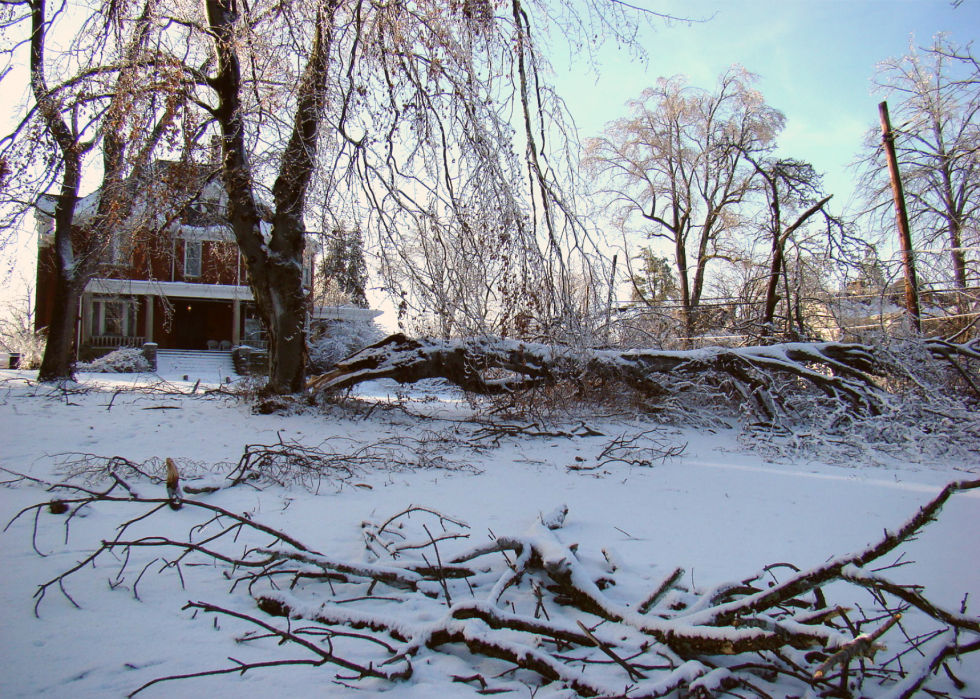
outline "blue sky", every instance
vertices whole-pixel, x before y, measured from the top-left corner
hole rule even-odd
[[[825,190],[835,194],[834,204],[839,210],[851,195],[854,173],[846,168],[857,154],[865,131],[878,123],[877,104],[885,97],[870,92],[876,63],[908,52],[911,36],[919,47],[929,44],[937,32],[945,31],[962,46],[980,37],[980,0],[965,0],[957,9],[947,0],[669,0],[662,2],[643,0],[633,3],[662,13],[711,20],[690,26],[679,23],[648,33],[643,41],[650,58],[645,66],[629,56],[628,52],[609,46],[600,51],[600,75],[588,74],[582,60],[569,67],[567,57],[556,50],[553,60],[557,88],[573,114],[582,137],[596,135],[607,122],[626,114],[625,101],[636,97],[659,76],[687,75],[693,85],[711,89],[718,75],[736,62],[762,77],[758,87],[771,105],[784,112],[788,122],[780,141],[782,155],[810,161],[825,177]],[[980,54],[980,41],[973,53]]]

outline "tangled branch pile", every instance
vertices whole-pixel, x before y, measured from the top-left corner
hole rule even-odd
[[[452,341],[417,340],[396,334],[340,362],[334,370],[309,382],[312,391],[338,390],[381,377],[408,383],[439,376],[474,394],[492,397],[519,414],[538,411],[558,396],[573,413],[593,404],[617,402],[654,418],[686,425],[705,425],[713,419],[739,419],[744,430],[740,440],[770,458],[813,456],[839,463],[853,462],[858,457],[877,462],[882,455],[921,461],[973,458],[980,444],[980,425],[974,417],[980,392],[980,340],[960,345],[940,340],[880,339],[873,344],[791,343],[739,348],[709,348],[686,351],[587,349],[488,338]]]
[[[451,460],[446,454],[458,441],[448,436],[423,431],[419,438],[395,437],[364,445],[356,444],[350,450],[351,439],[332,438],[314,446],[280,438],[276,444],[247,444],[237,463],[222,462],[212,465],[186,458],[173,459],[183,483],[183,489],[189,493],[204,493],[244,484],[259,486],[275,485],[284,487],[298,485],[315,494],[325,485],[339,488],[352,483],[355,477],[373,469],[388,470],[436,468],[453,471],[479,472],[470,464]],[[136,496],[139,481],[157,485],[166,482],[166,462],[157,456],[138,463],[120,456],[103,456],[87,453],[66,453],[57,456],[56,472],[65,479],[93,487],[108,483],[111,490],[119,486]]]
[[[291,647],[296,656],[158,678],[134,690],[130,697],[159,682],[291,665],[334,666],[337,682],[409,681],[416,663],[446,654],[468,658],[482,670],[453,680],[478,684],[482,694],[524,687],[553,696],[654,698],[680,690],[692,696],[772,696],[909,697],[937,680],[933,673],[942,667],[952,682],[961,685],[949,661],[980,649],[980,617],[944,609],[924,597],[921,588],[888,580],[882,560],[920,532],[954,493],[980,488],[980,480],[952,483],[901,526],[864,549],[804,571],[780,562],[745,578],[702,590],[684,584],[680,568],[651,583],[643,580],[610,549],[603,550],[604,563],[580,550],[563,532],[566,508],[544,516],[523,535],[494,537],[483,543],[468,543],[469,529],[463,521],[423,507],[410,507],[388,519],[362,523],[366,560],[352,561],[317,551],[288,534],[200,499],[187,499],[182,517],[193,514],[183,537],[163,536],[167,500],[114,495],[66,485],[69,518],[94,504],[117,511],[122,521],[115,533],[74,566],[38,588],[36,612],[49,592],[58,589],[74,604],[66,583],[98,562],[117,567],[112,588],[128,588],[138,597],[138,584],[157,562],[161,573],[197,563],[230,581],[231,604],[191,600],[186,609],[233,617],[255,627],[239,641]],[[17,517],[41,512],[47,502],[24,509]],[[242,595],[256,611],[243,613]]]
[[[340,362],[333,371],[311,380],[309,387],[315,391],[343,389],[368,380],[390,377],[404,384],[434,377],[442,377],[473,393],[485,395],[511,394],[532,388],[564,382],[576,384],[592,381],[617,382],[642,395],[652,397],[663,396],[677,389],[676,383],[705,378],[728,394],[735,393],[761,413],[771,417],[780,412],[780,380],[790,376],[859,411],[875,413],[879,401],[873,375],[877,364],[869,347],[836,343],[794,343],[748,348],[714,348],[684,351],[582,349],[492,338],[445,341],[412,339],[401,335],[393,335]]]

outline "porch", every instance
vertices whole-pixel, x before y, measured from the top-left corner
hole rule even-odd
[[[147,343],[154,343],[162,350],[191,350],[208,351],[245,347],[264,352],[269,347],[265,330],[255,310],[251,290],[246,286],[127,280],[95,279],[87,285],[81,301],[78,341],[80,358],[89,359],[120,347],[141,347]],[[335,323],[353,321],[369,322],[382,313],[375,310],[349,307],[317,306],[307,316],[308,329],[313,332],[326,332]]]
[[[239,346],[245,338],[253,346],[264,339],[256,329],[251,293],[247,286],[239,286],[132,280],[96,279],[89,283],[81,300],[79,334],[80,355],[97,355],[121,347],[141,347],[146,343],[154,343],[161,349],[204,351]]]

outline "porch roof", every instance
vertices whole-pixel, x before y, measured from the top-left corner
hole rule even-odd
[[[84,291],[91,293],[111,295],[145,295],[215,300],[231,300],[252,301],[253,297],[250,288],[245,285],[227,285],[174,282],[96,278],[88,282]]]
[[[84,290],[88,293],[110,295],[140,295],[225,301],[253,301],[253,294],[247,285],[226,285],[174,282],[96,278],[88,282]],[[368,321],[383,314],[380,310],[341,306],[315,306],[309,316],[312,321],[349,320]]]

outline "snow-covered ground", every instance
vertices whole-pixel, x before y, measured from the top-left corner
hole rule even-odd
[[[450,391],[427,396],[372,383],[360,393],[376,409],[256,415],[249,403],[221,394],[189,394],[196,383],[130,375],[80,375],[80,391],[67,394],[31,383],[32,372],[0,371],[0,467],[48,482],[62,481],[66,453],[119,456],[138,464],[154,457],[196,463],[205,480],[218,478],[237,463],[247,445],[293,442],[344,453],[399,438],[413,439],[416,468],[398,464],[401,452],[342,481],[322,480],[314,493],[303,485],[229,488],[196,497],[294,536],[313,549],[343,560],[367,561],[361,523],[381,521],[415,504],[466,522],[471,546],[495,536],[520,535],[560,504],[570,511],[557,535],[564,544],[577,543],[579,556],[601,568],[604,547],[631,571],[622,594],[637,593],[680,566],[687,586],[700,589],[749,576],[768,564],[787,562],[804,569],[880,540],[883,530],[897,527],[950,481],[978,478],[980,463],[833,465],[816,462],[771,464],[737,446],[735,430],[660,429],[656,438],[686,448],[683,455],[647,467],[613,462],[591,469],[612,438],[655,428],[639,421],[596,417],[587,424],[604,436],[488,438],[477,451],[443,443],[473,411]],[[13,523],[0,538],[0,697],[70,696],[74,699],[124,696],[154,678],[227,667],[232,657],[245,663],[293,656],[270,643],[235,643],[251,627],[234,619],[181,610],[187,600],[203,600],[254,614],[256,609],[243,585],[229,595],[230,581],[213,567],[186,565],[158,573],[160,562],[147,569],[134,596],[133,584],[146,562],[175,555],[161,550],[133,563],[116,586],[120,562],[110,556],[66,579],[65,588],[80,609],[54,586],[34,611],[36,589],[87,556],[138,510],[122,513],[115,504],[97,503],[74,516],[66,544],[65,518],[41,510],[34,539],[34,513]],[[376,693],[395,698],[474,695],[480,685],[450,681],[476,672],[463,652],[417,658],[413,678],[406,682],[334,680],[337,668],[299,665],[164,683],[141,692],[140,697],[353,697]],[[894,571],[894,577],[923,584],[930,600],[956,610],[968,593],[973,615],[980,609],[980,491],[956,495],[917,540],[899,549],[913,563]],[[0,490],[0,518],[5,523],[23,508],[52,498],[38,483],[22,482]],[[200,515],[187,509],[157,513],[141,534],[182,536]],[[974,657],[956,668],[969,688],[953,696],[980,696],[980,665]],[[163,486],[145,481],[131,484],[145,497],[164,497]],[[497,684],[519,697],[532,691],[503,677]],[[207,466],[226,463],[225,471],[207,474]],[[482,667],[488,679],[502,670]],[[559,696],[552,687],[537,696]],[[433,614],[421,608],[422,621]]]

